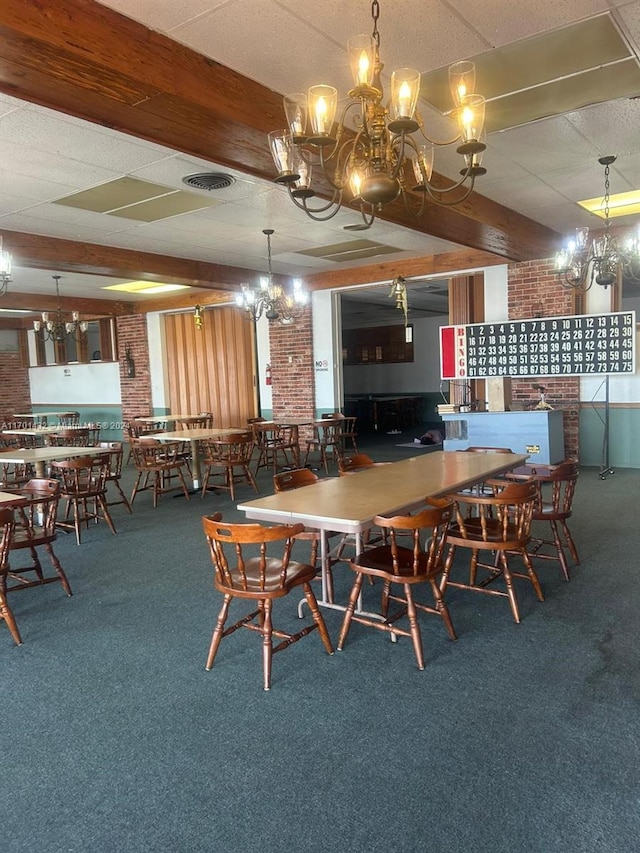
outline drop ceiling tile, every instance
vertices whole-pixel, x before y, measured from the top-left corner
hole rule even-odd
[[[105,237],[101,231],[84,225],[77,225],[71,226],[67,223],[54,221],[47,219],[41,219],[21,213],[0,217],[0,226],[4,229],[55,237],[78,241],[97,242],[97,237]]]
[[[120,175],[119,171],[104,168],[70,159],[62,154],[52,154],[32,146],[25,140],[20,143],[0,139],[0,163],[13,163],[12,171],[17,175],[45,179],[53,183],[70,187],[76,190],[112,180]],[[0,119],[1,128],[3,119]]]
[[[61,195],[74,192],[76,188],[72,185],[68,185],[49,181],[44,178],[21,175],[12,170],[0,170],[0,186],[3,194],[21,196],[23,200],[20,207],[24,207],[29,203],[49,201],[57,198]]]
[[[178,191],[156,198],[130,205],[117,210],[110,210],[107,215],[128,219],[133,219],[145,222],[152,222],[165,219],[206,207],[211,208],[217,204],[214,199],[201,197],[194,194]]]
[[[174,0],[168,3],[158,3],[158,0],[101,0],[102,4],[135,20],[142,22],[153,22],[155,29],[159,31],[167,31],[207,11],[225,0],[185,0]]]
[[[604,0],[540,0],[528,15],[518,3],[506,3],[502,0],[484,0],[480,3],[471,3],[466,0],[449,0],[450,5],[479,33],[483,35],[489,44],[496,46],[504,45],[529,36],[535,33],[558,28],[578,19],[588,17],[609,10],[609,4]]]

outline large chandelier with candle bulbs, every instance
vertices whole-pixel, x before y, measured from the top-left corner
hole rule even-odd
[[[462,203],[472,191],[476,177],[486,173],[481,164],[484,141],[485,98],[475,92],[475,66],[471,61],[458,62],[449,68],[449,81],[453,102],[450,116],[457,122],[458,134],[452,139],[438,142],[428,136],[417,108],[420,85],[420,71],[402,67],[392,73],[389,101],[385,103],[381,81],[380,40],[378,29],[379,2],[374,0],[371,7],[373,34],[356,36],[348,41],[349,59],[355,86],[349,91],[349,101],[335,125],[338,94],[334,87],[325,84],[312,86],[307,93],[288,94],[284,99],[287,128],[269,133],[270,148],[278,173],[275,182],[287,185],[291,200],[311,218],[320,221],[333,218],[346,201],[353,201],[361,209],[362,223],[346,227],[355,230],[368,228],[385,205],[402,196],[408,210],[418,216],[423,212],[427,195],[439,203],[452,206]],[[463,167],[458,181],[446,187],[432,185],[434,146],[457,144]],[[314,170],[321,170],[326,198],[318,198],[312,184]],[[407,190],[413,190],[423,194],[419,203],[410,206]]]

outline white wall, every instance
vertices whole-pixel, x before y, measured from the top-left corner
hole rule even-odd
[[[164,315],[157,312],[147,313],[147,328],[152,406],[154,411],[168,409],[168,383],[166,365],[166,346],[164,322]]]
[[[121,406],[121,397],[119,367],[118,362],[96,362],[87,364],[74,363],[67,365],[54,365],[29,369],[29,376],[32,404],[38,406],[44,405],[69,407],[75,405],[98,405]]]
[[[338,403],[335,389],[340,387],[340,364],[335,339],[335,333],[336,325],[333,320],[333,297],[331,291],[320,291],[312,293],[313,319],[313,346],[315,397],[315,405],[317,409],[333,409]]]

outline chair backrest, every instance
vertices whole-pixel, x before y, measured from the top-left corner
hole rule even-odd
[[[328,419],[333,420],[343,419],[345,417],[340,411],[336,411],[331,413],[325,413],[321,415],[321,419],[326,420]]]
[[[110,472],[107,478],[109,480],[119,479],[122,473],[123,457],[123,446],[122,442],[114,441],[99,441],[96,446],[98,450],[108,452],[110,461]]]
[[[75,411],[69,411],[62,413],[58,416],[60,425],[63,426],[70,426],[79,425],[80,416],[79,412]]]
[[[54,479],[40,478],[32,478],[20,490],[20,495],[30,498],[30,502],[25,506],[19,507],[17,511],[21,526],[24,530],[24,538],[23,547],[32,538],[48,538],[55,540],[57,533],[56,528],[57,512],[60,495],[60,482]]]
[[[349,456],[344,456],[338,459],[338,470],[341,475],[355,471],[373,467],[377,464],[373,460],[367,453],[359,453]]]
[[[108,452],[94,456],[73,458],[60,461],[52,461],[50,464],[52,473],[58,473],[61,495],[76,496],[80,495],[93,496],[105,490],[107,477],[109,473],[110,460]]]
[[[49,434],[48,439],[49,443],[54,446],[89,446],[90,442],[91,432],[89,428],[75,428],[73,429],[61,429],[55,433]]]
[[[145,436],[129,440],[135,467],[139,470],[144,470],[154,466],[161,466],[166,467],[177,464],[183,452],[184,446],[184,441],[170,441],[162,442],[152,436]]]
[[[283,492],[314,484],[318,482],[319,478],[313,471],[307,468],[302,468],[278,473],[273,476],[273,480],[275,492]]]
[[[253,433],[248,432],[243,433],[231,433],[226,436],[220,436],[203,443],[206,456],[218,464],[233,465],[248,465],[252,456],[254,445]]]
[[[377,516],[373,522],[385,531],[391,558],[391,565],[387,568],[394,574],[400,574],[400,561],[406,564],[406,559],[400,555],[407,555],[407,534],[411,535],[412,565],[413,576],[434,574],[441,569],[448,528],[454,512],[454,502],[450,499],[427,498],[425,508],[411,515],[389,517]],[[401,535],[403,545],[397,542]],[[421,537],[425,539],[424,548],[421,542]]]
[[[534,509],[534,518],[568,518],[572,513],[572,504],[579,472],[577,463],[573,461],[567,461],[558,465],[542,474],[533,474],[539,486],[538,500]],[[545,488],[545,484],[550,484],[550,492]]]
[[[208,428],[212,428],[213,419],[213,415],[203,414],[184,419],[178,422],[177,425],[179,429]]]
[[[328,418],[314,424],[315,440],[322,445],[327,446],[340,445],[342,430],[342,419],[328,419]]]
[[[460,503],[456,503],[456,521],[464,538],[479,537],[484,542],[492,542],[504,544],[517,542],[521,545],[529,539],[533,512],[538,496],[538,484],[532,479],[519,482],[489,479],[485,484],[493,490],[491,494],[464,495],[460,502],[467,507],[469,515],[463,516]]]
[[[216,574],[218,588],[239,592],[251,590],[257,593],[268,591],[270,595],[286,588],[287,577],[294,537],[305,529],[303,524],[273,526],[269,527],[254,523],[227,523],[222,521],[219,513],[215,516],[203,517],[203,526]],[[266,570],[273,565],[273,556],[269,557],[270,546],[278,542],[283,544],[282,556],[278,557],[279,565],[279,576],[274,588],[273,573]],[[224,549],[225,544],[232,546],[229,551],[235,555],[235,565],[231,567]],[[251,557],[247,558],[243,550],[243,545],[250,546]],[[259,556],[254,557],[257,545]]]

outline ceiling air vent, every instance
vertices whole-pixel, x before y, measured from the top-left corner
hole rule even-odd
[[[188,186],[199,189],[211,191],[225,189],[229,187],[235,183],[235,178],[229,174],[210,172],[208,173],[199,173],[186,176],[181,180]]]

